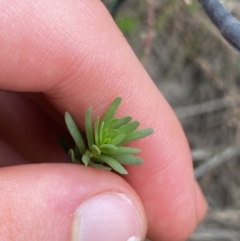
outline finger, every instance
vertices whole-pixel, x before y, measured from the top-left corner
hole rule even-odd
[[[122,241],[143,240],[146,232],[146,224],[145,215],[139,199],[135,193],[125,181],[112,173],[103,172],[92,169],[69,164],[40,164],[38,165],[27,165],[4,168],[0,169],[0,232],[1,240],[10,240],[21,241],[25,240],[72,241],[84,240],[84,241],[107,240]]]
[[[41,162],[45,161],[56,162],[65,162],[68,160],[68,156],[58,142],[59,136],[63,134],[64,130],[40,109],[21,94],[0,90],[0,135],[11,147],[13,149],[32,162]],[[2,159],[6,165],[6,160]],[[9,161],[12,160],[10,157]]]
[[[14,165],[26,164],[28,162],[23,158],[24,157],[15,150],[7,143],[4,140],[0,139],[0,151],[1,155],[0,162],[0,167],[2,167]]]
[[[141,198],[145,207],[149,224],[149,236],[156,240],[185,240],[195,227],[199,216],[203,215],[206,205],[202,197],[196,196],[195,180],[193,176],[191,158],[188,145],[181,127],[172,111],[136,58],[102,5],[99,1],[74,1],[70,2],[60,1],[43,1],[36,6],[27,1],[17,5],[18,12],[8,15],[8,21],[0,21],[8,25],[0,25],[5,34],[2,40],[8,47],[2,51],[3,61],[1,72],[3,77],[0,81],[1,87],[17,90],[44,91],[48,97],[61,112],[70,111],[78,121],[79,125],[83,127],[82,118],[87,107],[94,106],[95,115],[102,114],[109,103],[118,95],[123,96],[124,102],[118,114],[132,114],[135,119],[140,120],[142,127],[152,127],[156,130],[152,136],[134,143],[143,149],[141,156],[146,160],[142,166],[129,168],[130,175],[126,178],[137,192]],[[8,11],[13,11],[12,3],[6,2]],[[18,24],[10,25],[11,21]]]

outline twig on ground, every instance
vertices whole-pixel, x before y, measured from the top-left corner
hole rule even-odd
[[[237,102],[232,100],[232,98],[227,97],[225,98],[217,99],[209,101],[204,102],[199,104],[196,104],[184,107],[179,107],[174,109],[174,110],[176,114],[179,118],[184,118],[197,115],[203,114],[219,110],[227,108],[232,107],[238,104]],[[240,104],[240,99],[239,102]]]
[[[193,241],[239,241],[240,239],[240,232],[236,231],[222,230],[224,229],[216,228],[198,228],[195,232],[191,237],[190,240]]]
[[[235,230],[240,230],[240,209],[228,209],[226,210],[210,210],[208,213],[206,220],[207,222],[216,223],[216,222],[220,225],[227,227],[230,227]]]
[[[192,158],[194,162],[204,161],[205,160],[209,159],[212,155],[213,152],[208,150],[202,149],[195,149],[197,150],[192,150]]]
[[[200,225],[195,232],[188,241],[235,241],[240,240],[240,231],[239,233],[240,225],[240,210],[238,209],[230,209],[224,210],[214,209],[210,209],[207,214],[207,216],[205,219],[204,223],[200,224]]]
[[[195,169],[195,177],[198,178],[202,177],[205,174],[216,167],[232,158],[236,156],[240,153],[239,147],[237,146],[232,146],[225,149],[225,150],[211,158],[211,159],[205,162],[201,165]]]
[[[240,22],[234,17],[231,14],[221,3],[220,1],[216,0],[210,0],[212,1],[206,0],[199,0],[200,4],[202,5],[206,12],[209,17],[215,25],[218,28],[222,35],[233,48],[239,53],[240,53],[240,41],[239,43],[240,35]]]

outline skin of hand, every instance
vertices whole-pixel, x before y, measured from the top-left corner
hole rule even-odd
[[[205,214],[207,205],[193,175],[193,169],[189,147],[182,129],[175,115],[134,54],[102,3],[98,0],[48,0],[32,1],[2,0],[0,6],[0,166],[0,239],[19,241],[25,240],[74,241],[78,240],[85,241],[137,241],[144,240],[146,234],[152,241],[184,241],[194,230]],[[68,157],[61,149],[56,140],[58,134],[67,132],[62,118],[65,111],[70,111],[80,128],[84,129],[84,116],[87,108],[92,105],[94,115],[102,115],[115,96],[123,96],[123,102],[118,111],[119,116],[130,115],[141,123],[141,128],[154,127],[154,134],[146,138],[134,142],[134,146],[142,149],[141,157],[145,160],[144,165],[128,167],[129,174],[124,178],[113,173],[77,165],[65,163]]]

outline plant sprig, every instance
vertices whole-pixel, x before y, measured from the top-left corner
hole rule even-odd
[[[127,143],[147,136],[153,133],[153,128],[137,130],[140,123],[137,121],[132,121],[132,116],[126,116],[122,118],[115,118],[115,114],[122,100],[122,97],[117,97],[111,104],[101,120],[99,116],[92,123],[92,108],[90,107],[86,112],[85,120],[86,136],[87,143],[86,144],[83,137],[71,115],[67,111],[65,114],[65,121],[68,129],[75,143],[75,148],[68,151],[72,162],[83,164],[86,166],[90,166],[102,169],[110,170],[112,169],[121,174],[128,174],[127,170],[121,165],[137,165],[143,163],[142,159],[134,155],[142,151],[138,148],[122,146]]]

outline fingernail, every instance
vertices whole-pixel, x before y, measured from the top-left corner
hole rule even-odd
[[[80,206],[75,213],[75,217],[73,231],[73,241],[97,241],[95,240],[104,241],[142,241],[143,226],[143,222],[139,214],[136,210],[131,201],[127,196],[123,194],[113,193],[105,193],[93,197],[88,200],[83,202]]]

